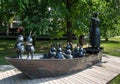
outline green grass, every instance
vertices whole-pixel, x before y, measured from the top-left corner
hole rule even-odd
[[[101,47],[104,47],[104,53],[107,54],[120,57],[120,38],[111,38],[111,40],[110,38],[108,42],[102,41],[101,42]]]
[[[11,56],[15,55],[13,47],[14,46],[14,42],[16,41],[12,40],[0,40],[0,65],[5,64],[7,64],[5,60],[4,59],[5,56]]]
[[[7,63],[4,58],[6,56],[12,56],[10,57],[15,56],[14,46],[15,42],[15,40],[0,40],[0,65],[7,64]],[[101,47],[104,47],[104,52],[103,53],[111,55],[120,57],[120,38],[110,38],[108,42],[105,42],[103,39],[101,42]],[[37,41],[36,45],[36,49],[35,47],[36,50],[35,53],[48,53],[50,46],[53,41],[39,41],[41,40]],[[118,76],[114,79],[114,80],[109,83],[110,84],[120,84],[120,75]],[[61,40],[58,42],[62,44],[62,47],[65,47],[66,43],[66,41],[61,41]],[[59,41],[54,41],[54,43],[56,43]],[[77,41],[74,41],[74,43],[77,43]]]
[[[120,84],[120,75],[119,75],[113,79],[109,84]]]

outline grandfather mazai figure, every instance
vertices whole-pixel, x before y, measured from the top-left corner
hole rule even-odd
[[[100,45],[100,31],[98,25],[99,27],[99,22],[101,21],[97,18],[98,14],[99,13],[94,13],[92,18],[90,32],[90,43],[92,48],[94,48],[99,49]]]
[[[23,41],[24,39],[22,35],[19,35],[17,38],[17,43],[15,44],[15,48],[17,56],[15,57],[20,58],[21,58],[21,60],[25,49],[24,48]]]

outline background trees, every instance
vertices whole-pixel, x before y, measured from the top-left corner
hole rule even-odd
[[[23,25],[25,32],[24,30],[25,35],[27,35],[29,31],[37,31],[37,34],[40,35],[48,35],[52,38],[51,39],[55,38],[59,38],[58,39],[64,35],[67,35],[68,38],[67,41],[70,42],[72,41],[72,36],[73,34],[79,38],[80,37],[85,35],[89,35],[89,32],[91,17],[94,11],[99,13],[99,19],[101,20],[100,27],[102,38],[106,38],[104,39],[108,40],[108,38],[112,36],[119,35],[120,29],[119,31],[120,23],[120,1],[118,0],[101,0],[103,1],[97,0],[34,0],[36,1],[30,0],[0,0],[0,29],[4,30],[8,25],[7,26],[8,23],[13,21],[15,17],[18,17],[21,22],[22,20],[22,27]]]
[[[105,3],[103,4],[104,6],[101,13],[100,17],[101,21],[101,26],[100,24],[101,30],[101,32],[103,39],[104,37],[107,42],[108,38],[113,36],[120,35],[120,28],[119,30],[120,26],[119,27],[120,23],[120,9],[119,11],[120,5],[119,6],[120,2],[119,0],[107,0],[103,2]]]
[[[0,0],[0,31],[6,31],[7,34],[8,32],[8,25],[11,21],[14,16],[15,16],[13,10],[14,9],[10,7],[12,6],[11,0]]]

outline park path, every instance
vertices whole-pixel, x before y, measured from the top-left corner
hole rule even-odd
[[[90,67],[84,70],[74,74],[57,77],[51,78],[47,78],[33,79],[32,80],[28,78],[22,73],[19,70],[15,69],[8,70],[0,73],[0,84],[106,84],[115,77],[120,74],[120,57],[116,57],[107,55],[103,55],[102,62],[92,66],[93,67]]]

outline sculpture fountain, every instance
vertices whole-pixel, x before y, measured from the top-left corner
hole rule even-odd
[[[83,46],[77,45],[73,50],[72,44],[70,43],[68,43],[64,51],[63,50],[61,45],[59,44],[58,43],[57,48],[55,45],[51,45],[51,47],[48,54],[42,54],[43,58],[41,59],[34,59],[33,56],[34,48],[32,44],[31,43],[32,40],[31,35],[29,36],[27,41],[28,43],[26,47],[30,47],[29,46],[28,44],[30,43],[32,47],[31,49],[33,49],[32,51],[31,58],[33,59],[22,59],[21,55],[19,60],[19,58],[17,58],[5,57],[6,61],[14,66],[30,78],[32,78],[30,79],[36,78],[53,77],[68,74],[73,73],[78,71],[83,70],[101,61],[102,55],[102,50],[103,50],[100,46],[100,32],[98,26],[99,19],[98,21],[97,16],[97,14],[95,13],[92,18],[92,24],[90,30],[90,41],[91,47],[83,48],[81,47]],[[29,52],[31,53],[31,51],[26,51]],[[29,57],[27,54],[27,58]]]

